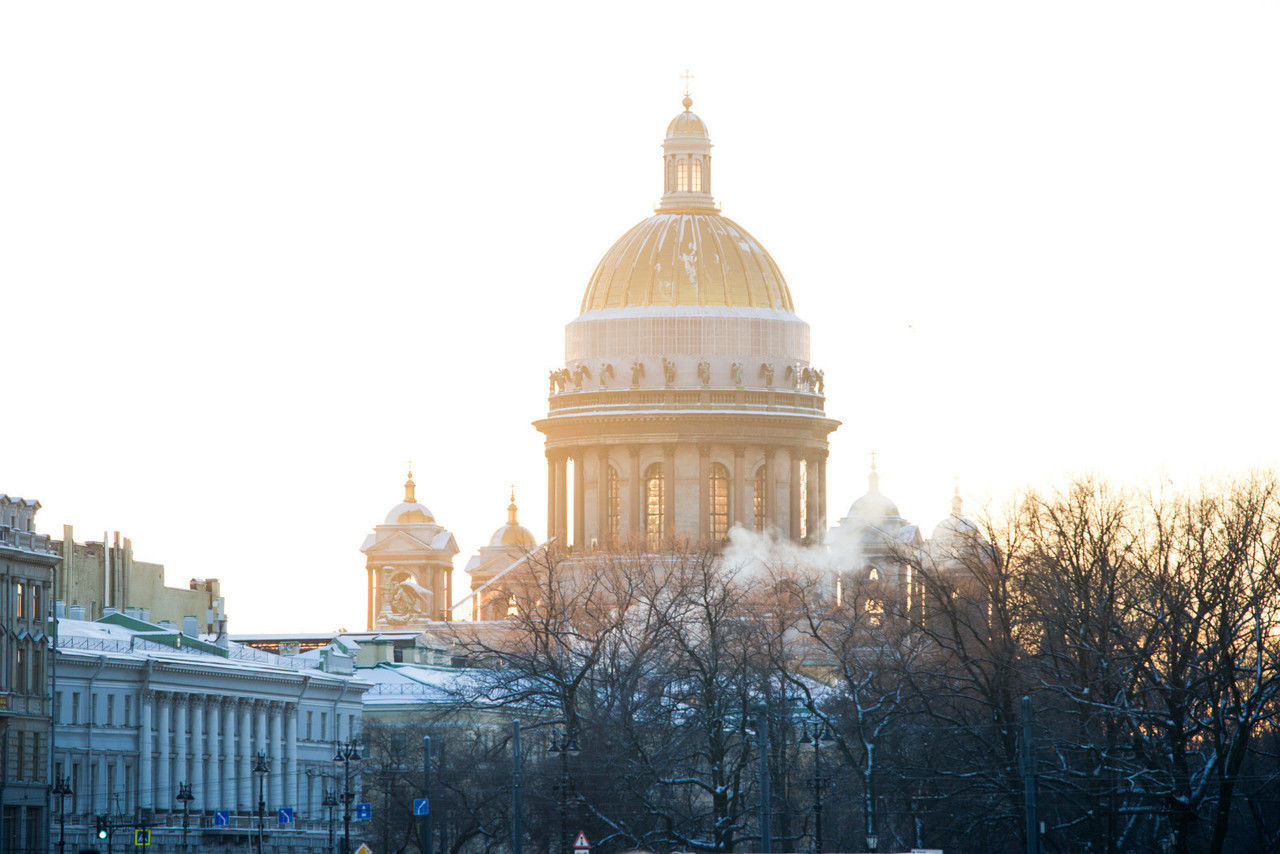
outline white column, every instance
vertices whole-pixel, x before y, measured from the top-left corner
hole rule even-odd
[[[94,793],[95,811],[103,813],[110,812],[112,800],[111,794],[108,790],[107,761],[105,754],[99,752],[96,760],[97,772],[97,779]]]
[[[222,749],[219,736],[222,707],[222,698],[211,698],[207,707],[207,761],[205,765],[206,793],[205,809],[224,809],[225,805],[222,797],[221,784],[222,777],[221,766]]]
[[[252,789],[252,767],[250,757],[252,753],[252,701],[242,700],[239,702],[240,716],[240,723],[238,736],[239,746],[238,755],[239,759],[237,776],[238,784],[238,809],[245,811],[252,811],[255,805]]]
[[[189,724],[189,697],[185,694],[175,694],[173,699],[174,707],[174,747],[175,763],[174,782],[176,786],[167,799],[167,809],[180,810],[180,806],[176,800],[177,787],[190,782],[189,767],[190,769],[188,728]]]
[[[154,809],[166,811],[172,810],[171,765],[172,750],[171,745],[171,715],[172,697],[166,693],[157,693],[156,698],[159,712],[158,722],[157,777],[155,790]]]
[[[191,777],[189,781],[191,791],[194,799],[191,804],[192,810],[202,810],[206,806],[203,780],[206,766],[205,754],[204,723],[205,712],[203,695],[192,695],[190,714],[191,728],[190,751],[191,758],[190,767]]]
[[[282,728],[283,708],[280,703],[273,703],[271,709],[271,732],[270,771],[269,786],[271,797],[269,808],[273,810],[288,805],[283,803],[284,794],[283,789],[283,755],[284,741]]]
[[[239,795],[236,743],[236,701],[232,698],[224,698],[222,705],[223,723],[222,739],[224,779],[224,809],[241,809]]]
[[[292,806],[296,810],[300,808],[298,800],[297,726],[298,708],[296,704],[290,704],[285,707],[286,723],[286,761],[285,778],[287,806]]]
[[[152,726],[153,705],[155,701],[155,693],[148,691],[144,691],[139,693],[139,717],[138,804],[145,809],[154,807],[154,780],[152,770],[152,761],[155,750]]]
[[[255,736],[255,753],[265,753],[267,748],[268,718],[268,704],[265,700],[255,702],[256,713]],[[258,802],[260,784],[256,774],[251,774],[251,781],[254,810]],[[262,799],[267,802],[265,809],[270,809],[271,805],[268,788],[262,787]]]

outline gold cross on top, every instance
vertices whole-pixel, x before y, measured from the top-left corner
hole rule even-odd
[[[684,74],[680,75],[685,83],[685,97],[691,97],[690,89],[691,87],[691,82],[694,77],[686,67]]]

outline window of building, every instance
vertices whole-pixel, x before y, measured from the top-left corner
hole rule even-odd
[[[305,740],[309,741],[313,739],[313,712],[309,710],[306,714],[305,735]]]
[[[765,531],[766,517],[767,495],[766,468],[762,465],[755,473],[753,488],[753,509],[754,531],[759,532]]]
[[[26,756],[25,743],[25,738],[26,732],[19,730],[13,734],[13,738],[16,748],[16,780],[25,780],[25,760]]]
[[[328,740],[327,729],[327,712],[322,712],[320,716],[320,740],[324,741]]]
[[[619,540],[620,518],[620,490],[618,471],[609,464],[606,475],[607,529],[608,545],[616,545]]]
[[[39,622],[44,622],[45,616],[42,610],[42,588],[38,585],[32,587],[33,606],[32,615],[33,620]]]
[[[661,463],[654,463],[647,468],[644,475],[645,503],[645,525],[646,547],[652,550],[660,548],[664,539],[663,509],[664,499],[664,477]]]
[[[688,164],[682,159],[677,162],[677,187],[678,191],[688,191],[689,187],[688,172]]]
[[[106,697],[106,726],[115,726],[115,695],[109,693]]]
[[[23,694],[27,693],[27,675],[25,667],[26,663],[25,650],[21,644],[16,646],[15,655],[15,666],[13,676],[13,688],[16,693]]]
[[[730,518],[729,473],[726,467],[720,463],[713,463],[710,470],[709,495],[709,531],[713,541],[720,541],[727,538]]]
[[[700,159],[694,159],[692,163],[692,192],[702,192],[702,163]]]
[[[15,588],[14,603],[15,608],[13,617],[17,620],[21,620],[25,619],[25,606],[26,602],[25,589],[24,584],[18,583]]]
[[[73,692],[71,696],[71,724],[80,724],[80,692]]]
[[[122,726],[130,726],[132,707],[132,697],[129,695],[125,695],[124,700]]]

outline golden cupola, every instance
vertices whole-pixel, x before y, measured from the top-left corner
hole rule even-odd
[[[692,99],[686,95],[683,101],[685,109],[669,123],[663,145],[663,192],[654,215],[632,227],[606,252],[591,277],[581,307],[581,312],[650,307],[699,307],[756,309],[794,312],[792,298],[781,270],[763,246],[739,224],[720,214],[711,191],[711,143],[704,121],[690,110]]]

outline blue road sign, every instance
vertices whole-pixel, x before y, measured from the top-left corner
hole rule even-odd
[[[133,844],[136,846],[150,846],[150,830],[135,828],[134,831],[134,840]]]
[[[229,810],[215,810],[213,823],[215,827],[224,827],[230,825],[230,814]]]
[[[278,823],[282,825],[294,823],[294,811],[292,807],[278,808]]]
[[[354,818],[358,820],[366,820],[371,819],[372,815],[371,803],[357,803],[355,806],[355,813]]]
[[[417,816],[424,816],[429,814],[429,802],[427,798],[416,798],[413,802],[413,814]]]

